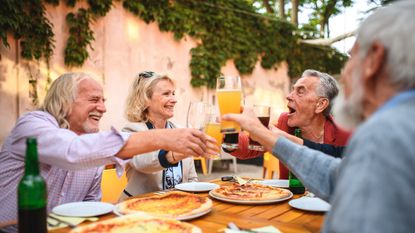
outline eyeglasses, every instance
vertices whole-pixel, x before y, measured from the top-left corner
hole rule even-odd
[[[151,71],[142,71],[144,72],[140,72],[138,76],[142,78],[150,78],[154,76],[155,74],[155,72]]]

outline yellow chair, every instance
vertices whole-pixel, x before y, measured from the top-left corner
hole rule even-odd
[[[119,179],[117,175],[115,167],[110,169],[104,169],[102,176],[101,184],[102,194],[102,201],[105,202],[113,203],[114,204],[118,202],[118,199],[121,193],[124,189],[126,186],[128,181],[127,180],[125,172],[123,174]]]
[[[263,167],[263,178],[266,179],[273,179],[275,174],[277,179],[279,178],[279,160],[269,152],[267,152],[264,154]]]
[[[206,159],[203,157],[193,157],[194,160],[197,161],[195,160],[200,160],[201,164],[202,170],[203,175],[207,175],[207,170]]]

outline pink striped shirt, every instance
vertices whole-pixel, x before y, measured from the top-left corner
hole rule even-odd
[[[39,111],[34,111],[21,116],[10,134],[5,140],[0,155],[0,222],[13,221],[17,220],[17,186],[24,172],[24,161],[26,146],[25,142],[27,137],[36,137],[38,142],[38,150],[41,174],[47,182],[48,194],[48,211],[59,204],[78,201],[99,201],[101,197],[101,189],[100,184],[103,165],[115,163],[120,172],[125,162],[114,156],[124,145],[130,134],[122,132],[118,132],[114,129],[106,132],[78,135],[67,129],[59,128],[58,124],[54,117],[47,112]]]

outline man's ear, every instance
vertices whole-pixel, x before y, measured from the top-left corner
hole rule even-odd
[[[378,73],[382,70],[384,62],[386,58],[386,51],[384,45],[377,41],[375,41],[371,46],[368,51],[366,56],[364,59],[364,64],[362,67],[363,82],[367,83],[368,81],[369,83],[373,82],[373,79],[376,79]]]
[[[326,98],[319,98],[318,103],[317,101],[316,106],[315,113],[319,114],[320,113],[324,111],[329,105],[329,100]]]

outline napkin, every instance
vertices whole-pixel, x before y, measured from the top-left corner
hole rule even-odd
[[[247,233],[251,232],[262,233],[283,233],[280,230],[273,226],[264,226],[266,227],[254,228],[250,229],[251,231],[238,230],[226,229],[225,228],[225,233]]]
[[[87,220],[90,221],[96,221],[99,219],[96,217],[67,217],[54,214],[49,214],[56,218],[62,220],[66,222],[72,223],[73,225],[77,225]],[[54,225],[55,226],[49,226],[49,224],[48,225],[48,230],[51,230],[60,228],[67,227],[67,225],[63,223],[58,223],[58,221],[50,218],[47,219],[48,223],[50,223]]]

